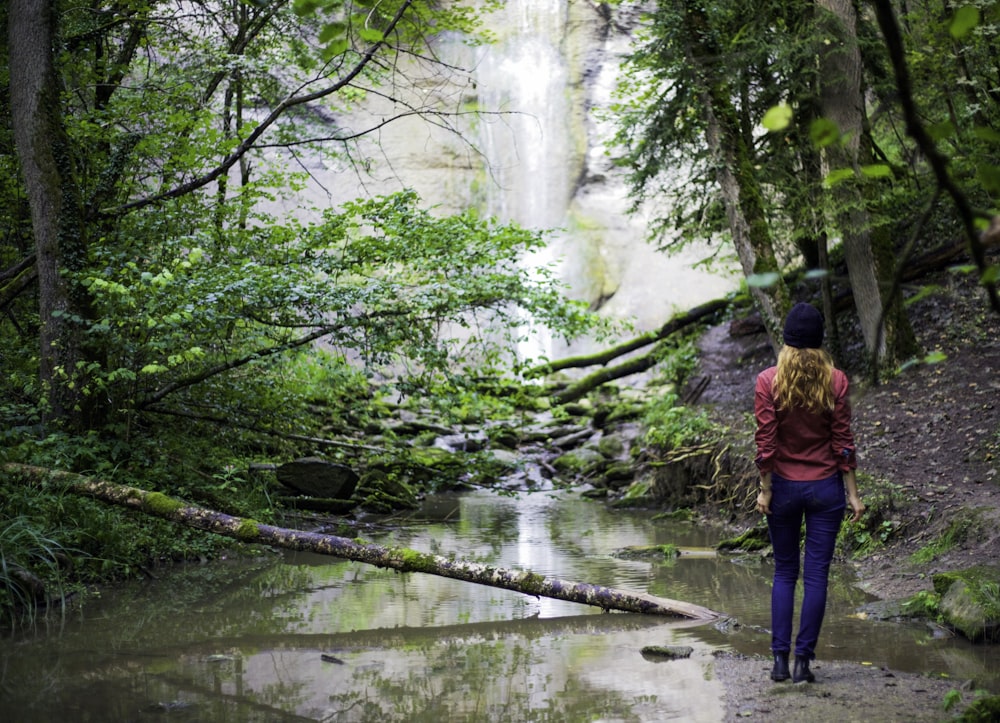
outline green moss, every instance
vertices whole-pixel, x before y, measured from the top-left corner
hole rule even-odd
[[[667,543],[668,544],[641,546],[629,546],[615,553],[617,557],[625,559],[662,559],[672,560],[680,556],[680,548],[673,544]]]
[[[970,599],[981,607],[986,617],[992,619],[1000,619],[1000,568],[992,566],[980,565],[961,570],[934,574],[932,580],[935,592],[940,596],[944,596],[954,583],[960,581],[964,582]]]
[[[731,551],[736,550],[749,552],[764,549],[770,545],[770,537],[766,526],[758,526],[750,529],[738,536],[720,541],[716,546],[716,550],[727,551]]]
[[[424,572],[433,572],[437,567],[434,556],[408,548],[400,548],[396,551],[402,564],[401,569],[405,571]]]
[[[165,494],[157,492],[153,492],[144,496],[143,501],[143,508],[159,516],[166,517],[171,516],[184,507],[183,503]]]
[[[236,534],[239,539],[246,542],[251,542],[259,540],[260,535],[259,522],[248,518],[241,521],[237,529]]]
[[[527,594],[540,594],[542,589],[545,578],[541,574],[527,572],[520,578],[521,591]]]
[[[654,520],[661,520],[663,519],[686,522],[690,522],[694,520],[696,514],[689,508],[679,508],[671,511],[658,514],[653,517]]]
[[[913,617],[924,618],[931,620],[938,620],[940,615],[940,594],[932,591],[923,590],[916,593],[902,603],[902,609],[908,615]]]

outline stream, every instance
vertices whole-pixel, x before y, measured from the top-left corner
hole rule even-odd
[[[714,532],[691,523],[657,520],[652,512],[616,511],[572,493],[536,493],[515,498],[478,492],[430,498],[414,515],[391,521],[394,529],[364,533],[372,541],[462,558],[692,602],[728,613],[740,623],[729,628],[669,618],[618,613],[421,574],[405,574],[318,555],[286,552],[257,559],[182,566],[158,572],[155,580],[127,585],[0,640],[0,721],[219,721],[720,721],[724,716],[722,688],[711,672],[714,650],[767,655],[770,564],[693,554],[669,561],[629,560],[613,555],[624,547],[672,543],[696,551],[713,546]],[[854,586],[850,568],[840,565],[834,572],[818,658],[845,660],[976,681],[977,687],[1000,691],[1000,649],[974,645],[923,626],[865,620],[856,611],[868,598]],[[665,661],[641,653],[647,645],[679,645],[694,648],[689,659]]]

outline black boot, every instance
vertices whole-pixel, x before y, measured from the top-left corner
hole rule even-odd
[[[805,656],[801,656],[795,655],[794,669],[792,676],[793,683],[808,682],[814,682],[815,678],[814,674],[809,670],[809,658]],[[787,673],[787,665],[786,670]]]
[[[770,676],[773,681],[783,681],[789,679],[790,675],[789,668],[789,652],[774,652],[774,666]]]

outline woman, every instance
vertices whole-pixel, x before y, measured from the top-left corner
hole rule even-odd
[[[789,313],[783,331],[784,346],[780,352],[777,365],[758,374],[755,391],[757,466],[761,477],[756,509],[767,516],[775,563],[771,608],[772,624],[773,680],[814,681],[809,665],[814,654],[825,610],[829,569],[845,508],[849,504],[856,522],[865,509],[858,494],[855,474],[856,466],[847,375],[834,367],[830,355],[820,348],[823,340],[823,316],[811,305],[798,302]],[[802,570],[804,593],[795,645],[794,670],[789,674],[794,597],[800,566],[800,533],[803,517],[805,521],[804,563]]]

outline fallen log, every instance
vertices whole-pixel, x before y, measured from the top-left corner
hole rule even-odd
[[[526,376],[530,378],[549,374],[569,368],[579,368],[606,364],[617,358],[667,338],[674,333],[691,325],[702,322],[727,309],[733,302],[729,299],[717,299],[703,304],[672,318],[655,331],[646,333],[606,350],[593,354],[554,360],[538,366],[526,372]]]
[[[0,467],[6,474],[17,475],[39,483],[58,483],[69,491],[248,543],[269,545],[300,551],[309,551],[405,572],[420,572],[510,590],[537,597],[541,596],[613,610],[679,617],[708,621],[724,618],[721,613],[695,604],[585,583],[567,581],[526,571],[507,569],[419,552],[411,549],[386,547],[331,535],[278,527],[184,503],[167,495],[68,472],[12,463]]]

